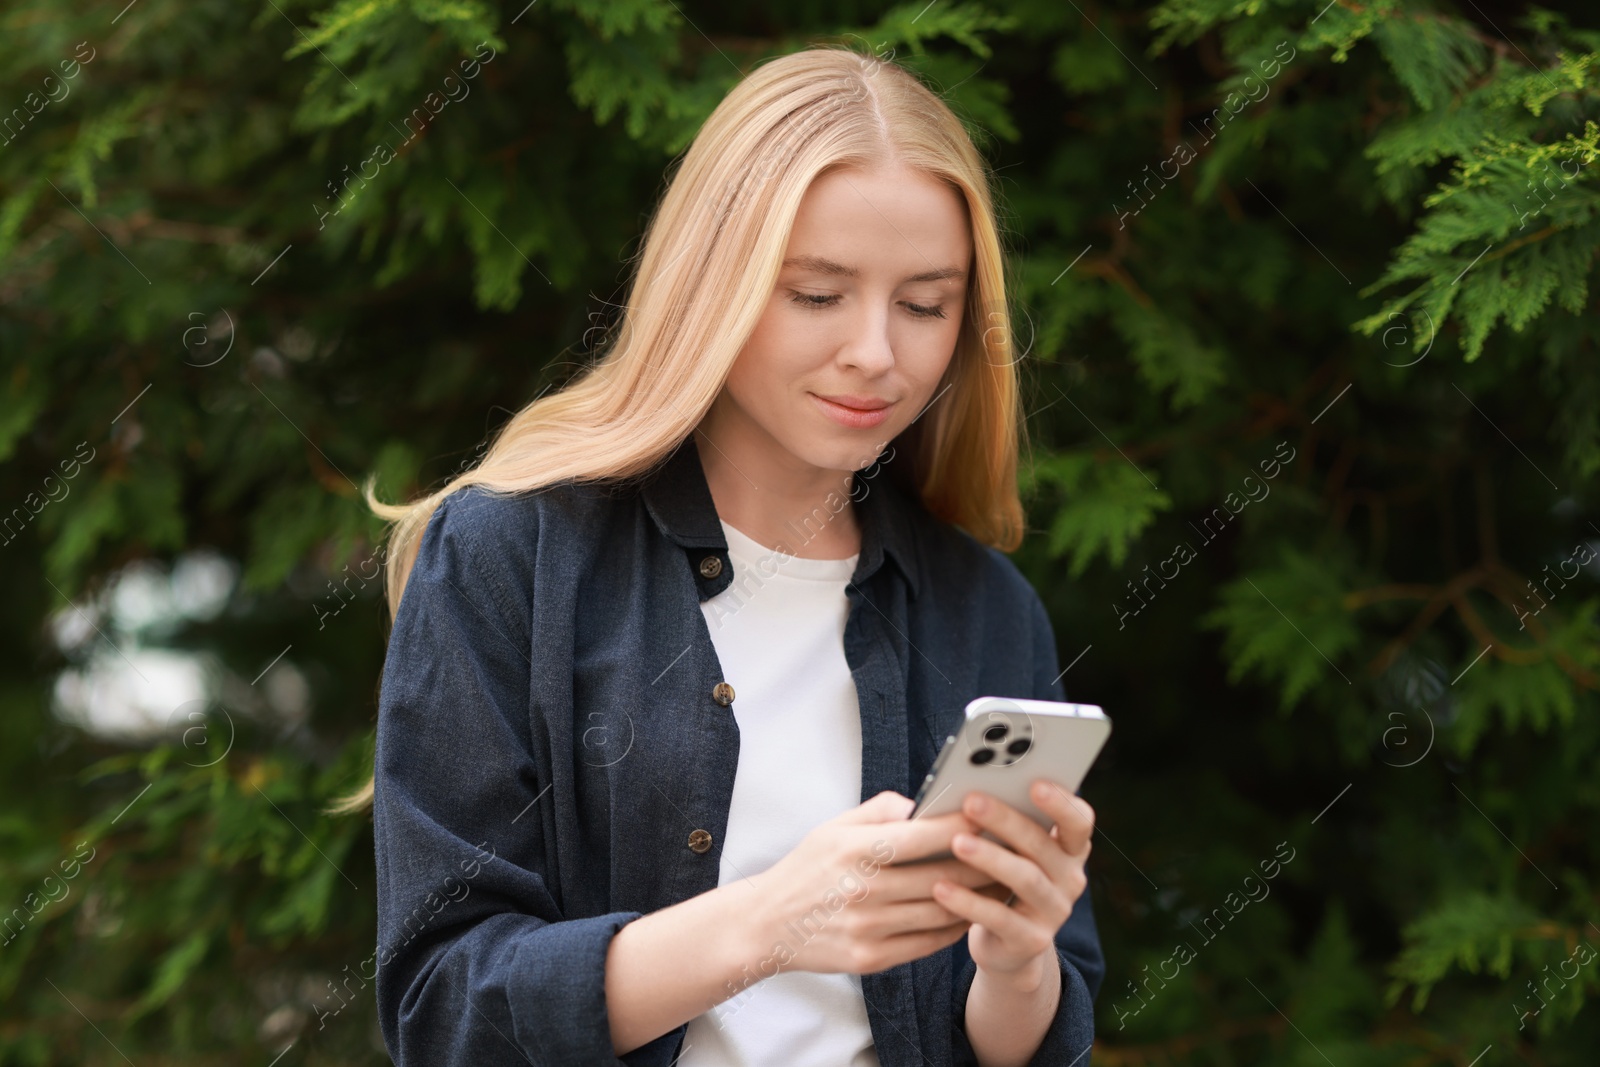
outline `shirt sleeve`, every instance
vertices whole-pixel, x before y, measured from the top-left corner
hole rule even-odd
[[[1061,992],[1057,1013],[1030,1062],[1030,1067],[1087,1067],[1094,1038],[1094,1003],[1106,968],[1095,924],[1090,888],[1086,886],[1055,938],[1057,960],[1061,975]],[[1053,628],[1042,602],[1034,591],[1031,602],[1035,673],[1031,695],[1036,699],[1059,701],[1065,700]],[[959,1067],[976,1067],[978,1061],[965,1032],[965,1007],[977,971],[963,940],[959,942],[953,981],[954,1063]]]
[[[555,802],[531,755],[531,593],[513,580],[506,552],[533,553],[532,533],[494,509],[496,499],[466,490],[443,500],[426,528],[390,634],[378,712],[374,803],[378,928],[376,996],[384,1042],[398,1067],[488,1067],[532,1064],[665,1064],[671,1032],[619,1059],[611,1042],[604,990],[605,959],[612,936],[641,913],[629,911],[574,917],[564,915],[550,884],[556,843],[543,840],[534,804]]]

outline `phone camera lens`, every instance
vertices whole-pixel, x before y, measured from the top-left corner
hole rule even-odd
[[[1000,723],[991,726],[984,731],[984,740],[989,743],[997,743],[1004,739],[1008,730],[1007,724]]]
[[[1007,747],[1007,752],[1014,756],[1020,756],[1026,752],[1031,747],[1031,740],[1026,737],[1020,737],[1010,743]]]
[[[994,757],[994,751],[988,748],[984,748],[973,752],[970,758],[970,762],[975,765],[982,765],[991,762]]]

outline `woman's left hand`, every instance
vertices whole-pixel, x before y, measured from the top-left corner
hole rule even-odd
[[[962,811],[976,823],[1010,845],[1012,850],[974,834],[957,834],[952,841],[955,857],[986,873],[1016,894],[1010,904],[943,879],[934,885],[934,900],[974,924],[967,932],[969,952],[978,968],[999,979],[1020,978],[1047,955],[1046,966],[1055,965],[1055,937],[1087,885],[1084,865],[1090,853],[1095,813],[1087,803],[1052,782],[1040,779],[1032,784],[1032,798],[1041,810],[1056,820],[1048,833],[1024,813],[986,793],[975,791],[965,799]]]

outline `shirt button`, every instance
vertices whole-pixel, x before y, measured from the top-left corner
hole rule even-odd
[[[720,682],[712,690],[713,699],[721,705],[726,707],[733,702],[735,694],[734,688],[728,682]]]
[[[708,851],[712,842],[712,835],[704,829],[695,829],[688,837],[688,847],[697,854],[702,854]]]
[[[708,579],[716,578],[721,573],[722,563],[719,557],[712,555],[702,559],[699,565],[699,574]]]

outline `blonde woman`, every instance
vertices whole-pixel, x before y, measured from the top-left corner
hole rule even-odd
[[[765,62],[728,93],[690,146],[649,227],[617,336],[592,370],[512,417],[476,467],[407,507],[370,503],[392,521],[387,588],[394,620],[382,682],[373,787],[379,909],[376,991],[385,1042],[400,1067],[510,1064],[1001,1065],[1086,1063],[1103,963],[1085,885],[1093,812],[1049,782],[1039,804],[1057,818],[1050,833],[994,799],[939,818],[908,820],[912,795],[968,701],[981,694],[1062,699],[1055,640],[1041,600],[1004,553],[1020,543],[1018,388],[988,171],[952,111],[900,66],[844,49],[817,48]],[[953,847],[956,858],[903,866]],[[986,827],[1011,848],[975,836]]]

